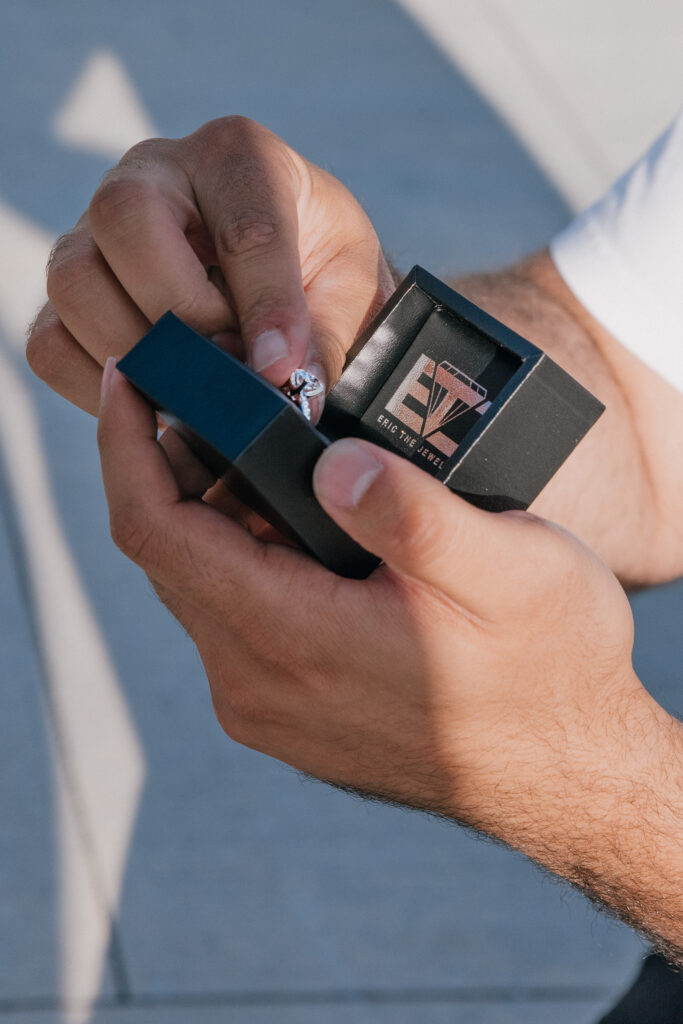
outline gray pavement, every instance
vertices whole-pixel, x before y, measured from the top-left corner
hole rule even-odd
[[[37,1024],[92,1020],[98,1024],[181,1022],[380,1024],[462,1022],[466,1024],[589,1024],[629,979],[642,952],[639,940],[515,854],[418,815],[364,803],[311,782],[224,737],[215,723],[197,654],[136,571],[109,542],[91,421],[33,380],[23,365],[19,329],[39,300],[45,249],[75,221],[104,171],[143,128],[177,136],[220,114],[240,111],[262,121],[342,178],[363,201],[399,266],[421,262],[439,274],[495,266],[542,244],[567,219],[579,193],[603,183],[612,163],[640,150],[649,109],[654,127],[676,107],[673,60],[652,58],[631,133],[623,109],[618,144],[604,137],[605,104],[624,102],[610,77],[596,114],[579,104],[572,127],[576,178],[557,176],[528,117],[527,50],[553,75],[551,52],[573,9],[573,40],[582,39],[577,9],[602,64],[626,78],[623,57],[609,32],[622,4],[516,4],[512,26],[500,21],[497,4],[452,3],[462,29],[457,54],[434,19],[448,14],[446,1],[425,3],[431,23],[412,21],[410,2],[305,0],[102,2],[7,0],[0,7],[0,235],[0,430],[3,450],[0,515],[0,1020]],[[682,711],[679,658],[683,587],[676,585],[636,597],[637,667],[662,703]],[[486,32],[508,56],[482,85],[481,34]],[[555,70],[555,95],[571,96],[576,69],[566,45]],[[603,140],[606,160],[588,171],[580,131]],[[668,38],[674,9],[662,0],[660,36]],[[579,65],[601,79],[582,50]]]

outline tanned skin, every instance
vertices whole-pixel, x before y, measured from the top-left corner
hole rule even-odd
[[[277,538],[209,478],[171,432],[157,442],[157,419],[106,358],[122,354],[169,308],[280,384],[301,364],[333,383],[360,328],[393,291],[393,278],[371,223],[346,188],[262,127],[242,118],[224,118],[181,140],[153,140],[134,148],[110,174],[76,227],[55,248],[48,275],[48,301],[29,333],[28,359],[37,374],[73,403],[98,415],[102,466],[114,540],[149,576],[161,597],[193,638],[203,660],[218,720],[229,736],[335,785],[447,816],[518,848],[648,935],[673,959],[683,963],[683,737],[680,724],[651,699],[631,668],[633,622],[621,583],[643,587],[683,572],[683,397],[630,354],[578,304],[544,250],[501,272],[459,279],[456,288],[543,349],[606,403],[607,411],[527,513],[490,514],[469,506],[405,460],[369,444],[347,439],[330,446],[315,469],[317,499],[342,528],[385,562],[366,582],[341,580]]]

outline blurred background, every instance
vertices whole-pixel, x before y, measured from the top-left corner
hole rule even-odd
[[[189,641],[155,599],[144,578],[110,543],[95,447],[94,422],[34,381],[23,362],[24,329],[42,300],[45,262],[54,237],[73,226],[106,169],[141,137],[185,134],[216,115],[241,112],[264,123],[344,181],[365,205],[395,263],[404,270],[418,261],[439,275],[499,266],[538,247],[609,184],[668,123],[683,97],[683,5],[674,0],[303,0],[59,0],[1,0],[0,15],[0,1020],[8,1024],[234,1022],[241,1024],[443,1024],[589,1024],[632,977],[643,951],[638,939],[517,855],[415,814],[359,802],[227,741],[214,721],[199,659]],[[670,708],[683,709],[680,682],[682,588],[675,585],[635,597],[638,669],[657,697]]]

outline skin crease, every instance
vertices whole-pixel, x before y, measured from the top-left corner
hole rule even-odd
[[[597,555],[559,526],[523,513],[488,514],[472,508],[404,460],[361,442],[340,441],[323,456],[314,475],[317,497],[338,524],[387,563],[364,582],[341,580],[290,547],[264,542],[265,527],[217,486],[204,496],[210,481],[171,434],[158,444],[156,417],[109,364],[98,425],[103,472],[115,542],[142,568],[195,641],[204,662],[218,719],[229,736],[334,784],[447,815],[506,841],[580,887],[661,943],[673,958],[683,947],[681,727],[650,699],[631,669],[632,620],[624,594],[600,554],[625,583],[642,584],[671,577],[683,568],[683,470],[673,454],[683,426],[683,399],[621,348],[572,298],[544,252],[500,273],[462,279],[459,289],[546,350],[608,404],[607,412],[541,496],[534,509],[577,531]],[[76,228],[57,245],[48,274],[48,302],[28,337],[28,362],[56,391],[94,413],[104,361],[127,350],[167,307],[253,361],[263,332],[280,331],[289,351],[263,371],[276,384],[297,365],[322,366],[327,381],[335,380],[353,338],[394,287],[373,226],[348,191],[257,124],[235,117],[212,122],[184,140],[152,140],[132,150],[106,180]]]

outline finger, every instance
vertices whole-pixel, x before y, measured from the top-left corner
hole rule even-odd
[[[34,373],[59,394],[85,411],[96,416],[99,404],[101,376],[101,367],[78,343],[61,321],[51,303],[47,303],[39,313],[30,329],[26,350],[26,358]]]
[[[202,498],[204,502],[224,515],[229,516],[255,537],[280,543],[291,543],[284,538],[258,514],[228,490],[221,480],[216,480],[215,476],[194,454],[173,428],[166,428],[158,441],[165,453],[184,498]]]
[[[212,281],[188,238],[204,231],[188,180],[176,163],[167,157],[163,165],[159,160],[166,150],[160,151],[156,163],[150,158],[144,164],[133,158],[140,147],[136,147],[95,193],[89,208],[89,218],[94,239],[104,258],[125,291],[150,322],[154,322],[169,309],[195,329],[208,336],[235,326],[228,301]],[[142,151],[150,153],[149,144]]]
[[[194,136],[196,159],[193,175],[196,196],[203,218],[211,233],[218,260],[229,289],[251,365],[273,383],[282,384],[294,368],[303,364],[310,331],[310,324],[303,288],[298,241],[297,198],[300,182],[295,165],[286,146],[268,130],[244,118],[228,118],[204,127]]]
[[[165,453],[177,482],[182,496],[186,498],[201,498],[216,482],[215,475],[195,456],[187,445],[172,427],[167,427],[159,439],[159,443]]]
[[[233,521],[201,502],[182,501],[182,493],[165,454],[156,438],[156,420],[153,410],[116,370],[110,359],[105,370],[99,418],[98,439],[112,535],[117,545],[153,579],[198,607],[231,621],[257,621],[263,610],[278,603],[299,583],[302,595],[306,595],[316,572],[329,575],[296,550],[258,542]]]
[[[448,488],[403,458],[363,441],[347,438],[330,446],[317,462],[313,480],[316,496],[330,516],[362,546],[379,556],[391,568],[418,579],[444,592],[464,607],[485,618],[516,593],[518,565],[527,570],[526,549],[531,560],[538,556],[533,530],[528,529],[532,519],[521,514],[493,514],[477,508],[452,493]]]
[[[364,327],[379,311],[393,289],[393,281],[388,272],[382,272],[386,266],[378,243],[372,244],[364,237],[358,244],[356,254],[351,260],[347,251],[331,259],[325,268],[325,272],[316,276],[306,288],[306,295],[312,323],[311,338],[304,365],[321,380],[331,385],[340,377],[349,350]],[[313,419],[317,422],[324,402],[315,399],[311,402]]]
[[[263,540],[270,540],[279,543],[292,543],[280,535],[267,521],[229,490],[222,480],[218,480],[210,490],[203,495],[204,502],[221,513],[233,519],[253,536]]]
[[[119,283],[101,254],[90,232],[88,221],[85,216],[70,234],[63,236],[54,248],[48,265],[47,280],[48,295],[63,324],[80,345],[102,366],[110,355],[126,353],[149,329],[150,323]]]

